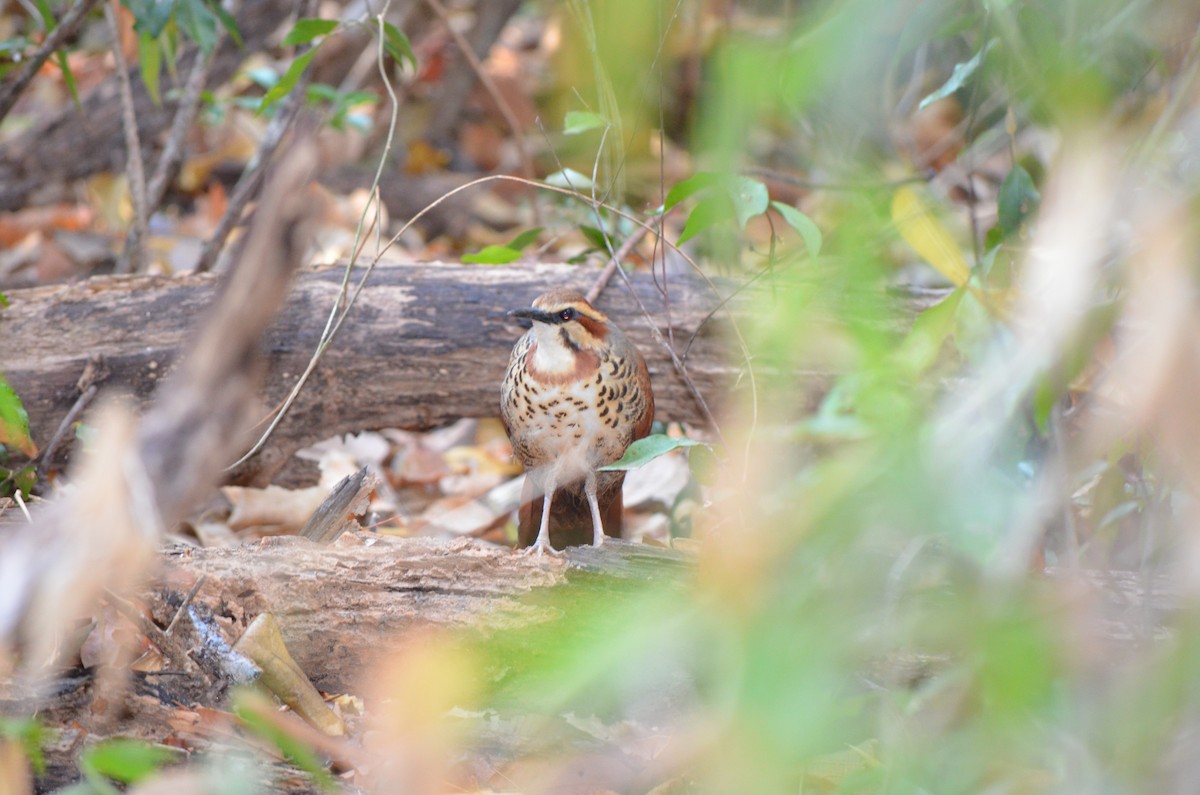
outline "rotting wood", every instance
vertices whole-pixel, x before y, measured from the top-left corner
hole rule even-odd
[[[408,630],[426,626],[499,632],[552,619],[552,613],[523,599],[535,591],[565,584],[575,575],[600,574],[589,579],[616,596],[648,580],[681,582],[690,574],[690,554],[613,540],[600,548],[569,548],[565,564],[514,555],[511,550],[469,539],[400,538],[349,532],[332,545],[322,547],[295,536],[268,538],[254,544],[223,548],[179,549],[167,554],[159,584],[143,595],[157,623],[166,625],[185,593],[199,576],[206,578],[193,602],[212,607],[233,642],[258,614],[271,611],[278,622],[292,656],[318,687],[327,692],[355,692],[367,670]]]
[[[333,542],[345,531],[359,527],[357,519],[367,511],[371,494],[381,482],[377,474],[368,474],[368,467],[363,467],[355,473],[347,476],[337,484],[300,530],[298,535],[316,543],[325,544]]]

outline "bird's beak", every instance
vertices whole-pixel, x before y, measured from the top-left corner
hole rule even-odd
[[[549,312],[532,307],[510,311],[508,314],[509,317],[515,318],[521,321],[529,321],[529,323],[523,322],[520,324],[526,328],[533,322],[539,322],[547,324],[552,324],[556,321],[556,316]]]

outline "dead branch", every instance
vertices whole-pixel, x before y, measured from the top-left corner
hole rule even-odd
[[[128,593],[152,566],[163,529],[177,521],[197,497],[208,490],[241,441],[235,430],[247,426],[260,372],[256,356],[259,337],[286,293],[290,277],[306,246],[307,198],[301,189],[310,177],[314,149],[310,142],[296,145],[269,185],[263,209],[248,237],[241,258],[210,307],[202,331],[188,347],[182,364],[170,377],[137,428],[129,410],[110,403],[94,420],[98,438],[74,479],[76,491],[40,514],[35,528],[20,527],[4,537],[0,557],[0,673],[12,667],[12,651],[23,648],[22,667],[36,677],[45,674],[41,667],[70,649],[59,649],[64,631],[79,616],[95,610],[102,595]]]

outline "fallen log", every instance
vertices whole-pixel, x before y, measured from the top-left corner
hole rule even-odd
[[[494,416],[509,351],[522,330],[505,315],[552,286],[569,285],[587,289],[592,273],[566,265],[506,268],[430,264],[381,266],[375,271],[341,331],[272,440],[237,480],[264,485],[297,448],[339,433],[382,427],[425,429],[464,417]],[[88,384],[100,380],[102,389],[126,391],[142,405],[172,368],[197,319],[214,299],[216,280],[207,274],[176,277],[99,277],[71,285],[9,291],[9,307],[0,313],[0,337],[5,343],[0,369],[26,406],[35,443],[44,446]],[[720,299],[702,283],[678,278],[672,281],[669,308],[649,274],[632,275],[634,290],[664,335],[672,333],[692,381],[711,406],[718,403],[743,370],[710,314]],[[264,410],[282,403],[315,349],[343,276],[339,267],[301,273],[264,343],[268,369],[261,397]],[[597,302],[642,347],[652,375],[660,419],[702,422],[697,403],[628,290],[613,284]],[[700,332],[685,354],[685,344]],[[89,383],[78,383],[87,371]]]
[[[191,604],[213,613],[231,645],[260,613],[271,612],[279,624],[291,655],[322,691],[358,692],[364,676],[409,630],[432,627],[485,632],[509,631],[560,619],[560,611],[527,600],[533,592],[569,584],[574,576],[590,571],[589,587],[603,589],[607,599],[618,599],[648,581],[682,581],[692,567],[690,554],[616,540],[601,547],[568,547],[566,560],[540,560],[515,554],[511,550],[471,539],[398,538],[350,532],[328,547],[294,536],[271,537],[252,544],[221,548],[179,549],[166,553],[159,582],[141,597],[156,623],[166,627],[197,582]],[[184,634],[181,643],[186,647],[196,645]]]
[[[209,659],[215,635],[226,649],[234,645],[257,616],[270,612],[279,625],[290,656],[319,689],[332,693],[362,694],[370,690],[370,677],[395,649],[424,630],[444,630],[465,638],[502,635],[514,658],[502,661],[505,677],[547,652],[533,628],[551,626],[557,633],[597,631],[596,623],[574,620],[571,592],[594,597],[618,610],[623,599],[637,598],[647,583],[683,586],[694,570],[691,554],[620,541],[568,550],[564,559],[532,559],[480,541],[389,537],[357,532],[344,534],[334,545],[319,545],[295,536],[269,538],[253,544],[222,548],[172,548],[163,554],[158,576],[136,597],[139,607],[126,611],[165,655],[163,669],[136,672],[118,709],[97,699],[99,683],[93,672],[70,672],[60,678],[49,693],[36,694],[0,681],[0,715],[38,714],[45,725],[56,727],[54,741],[44,749],[48,771],[37,783],[42,791],[77,781],[79,747],[106,737],[123,736],[192,749],[219,747],[234,732],[225,695],[234,682]],[[488,747],[506,761],[529,752],[528,739],[497,737]],[[272,784],[276,791],[312,792],[312,782],[303,776]],[[618,752],[611,746],[593,743],[608,754]],[[581,602],[578,610],[586,613],[591,602]]]

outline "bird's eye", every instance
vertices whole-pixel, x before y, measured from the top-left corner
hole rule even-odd
[[[574,308],[568,307],[560,312],[558,316],[563,322],[569,322],[574,318],[576,314]]]

